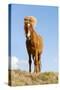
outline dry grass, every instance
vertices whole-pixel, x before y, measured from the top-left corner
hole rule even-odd
[[[16,86],[29,85],[34,85],[47,84],[54,84],[58,83],[58,73],[54,72],[56,73],[52,72],[47,72],[36,74],[32,73],[31,75],[30,73],[18,70],[12,70],[11,73],[11,84],[12,86]]]

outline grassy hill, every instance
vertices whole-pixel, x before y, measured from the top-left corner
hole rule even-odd
[[[54,72],[46,72],[37,74],[37,75],[33,73],[31,74],[27,72],[18,70],[12,70],[11,73],[11,85],[14,86],[19,86],[23,85],[21,86],[26,85],[34,85],[47,84],[54,84],[58,83],[58,73]]]

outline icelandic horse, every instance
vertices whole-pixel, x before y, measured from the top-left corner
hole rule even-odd
[[[26,45],[27,51],[29,58],[29,72],[31,72],[31,65],[32,63],[31,56],[34,61],[34,72],[37,73],[41,71],[41,56],[43,49],[43,40],[41,36],[37,34],[34,28],[34,26],[36,23],[36,18],[32,16],[26,16],[24,19],[24,28],[26,39]]]

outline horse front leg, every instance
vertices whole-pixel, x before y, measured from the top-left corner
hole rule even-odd
[[[31,72],[31,65],[32,61],[31,58],[31,54],[29,54],[29,72]]]
[[[34,64],[35,68],[34,66],[34,72],[37,72],[35,73],[39,72],[38,63],[38,53],[36,51],[35,56]]]
[[[33,55],[34,67],[34,74],[36,72],[36,68],[35,61],[35,55]]]
[[[41,72],[41,54],[38,54],[38,64],[39,72]]]

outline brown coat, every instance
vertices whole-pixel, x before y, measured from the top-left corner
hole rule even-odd
[[[36,72],[36,73],[40,71],[41,69],[41,62],[40,58],[41,60],[41,56],[43,49],[43,40],[41,36],[37,34],[35,30],[34,29],[34,25],[36,22],[35,18],[28,16],[29,17],[25,17],[24,20],[24,29],[27,36],[28,30],[30,33],[30,37],[29,38],[31,39],[26,39],[26,46],[29,58],[29,72],[31,72],[31,62],[32,62],[31,57],[32,55],[34,62],[34,72]],[[29,27],[28,25],[29,23]]]
[[[30,40],[26,40],[26,44],[28,53],[30,53],[34,55],[35,55],[36,50],[39,52],[37,53],[42,53],[43,49],[43,40],[41,36],[40,35],[36,35],[38,34],[33,30],[32,29],[31,35],[31,39]]]

